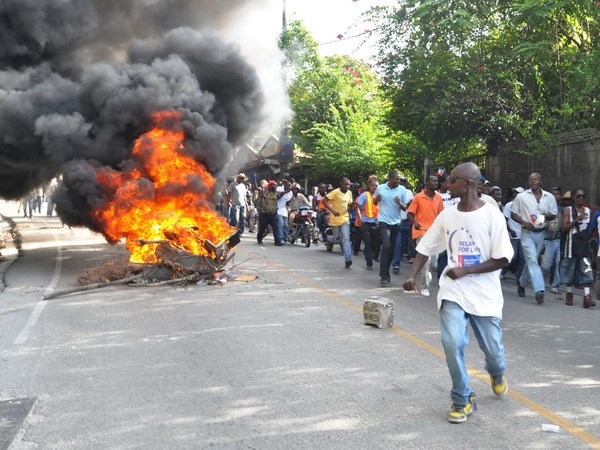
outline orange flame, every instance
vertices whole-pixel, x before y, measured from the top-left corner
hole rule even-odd
[[[159,112],[154,115],[155,127],[136,140],[132,153],[138,166],[121,172],[105,168],[97,173],[97,180],[113,195],[107,205],[95,211],[95,215],[100,223],[106,238],[116,242],[124,237],[133,262],[154,263],[159,261],[154,252],[159,244],[140,245],[140,241],[168,241],[172,245],[197,255],[210,256],[202,244],[206,238],[216,245],[230,236],[236,230],[213,208],[210,198],[215,181],[206,168],[191,157],[180,152],[184,147],[184,133],[180,128],[160,126],[166,123],[178,123],[182,116],[180,112]]]

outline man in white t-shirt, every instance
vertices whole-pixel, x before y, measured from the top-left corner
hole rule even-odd
[[[288,226],[288,213],[287,204],[291,199],[293,195],[291,189],[292,183],[287,180],[284,180],[282,186],[278,187],[276,191],[278,197],[277,204],[277,213],[279,238],[275,245],[280,246],[288,244],[288,235],[289,231]]]
[[[521,233],[521,226],[512,219],[511,213],[511,209],[514,197],[525,190],[521,187],[512,188],[512,199],[504,206],[503,211],[507,224],[507,228],[513,248],[514,252],[513,258],[507,266],[502,269],[501,275],[501,279],[504,279],[505,274],[510,270],[516,274],[517,283],[523,271],[525,262],[522,250],[520,245]]]
[[[448,263],[440,279],[437,301],[441,326],[441,337],[452,382],[451,396],[453,404],[448,419],[451,423],[462,423],[476,409],[473,392],[470,387],[465,358],[465,353],[469,340],[467,327],[470,322],[476,338],[485,355],[486,369],[490,375],[493,392],[500,397],[506,394],[508,387],[504,373],[506,364],[500,324],[502,315],[503,301],[499,272],[511,260],[513,253],[503,215],[496,206],[489,205],[479,198],[477,193],[480,171],[474,163],[465,163],[456,167],[449,176],[451,194],[462,198],[456,207],[443,209],[419,243],[411,274],[403,285],[406,291],[415,291],[417,287],[415,279],[428,257],[446,250],[448,254]]]

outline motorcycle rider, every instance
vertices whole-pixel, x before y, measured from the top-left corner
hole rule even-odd
[[[311,207],[309,200],[300,192],[300,186],[298,183],[294,183],[291,188],[292,194],[292,198],[289,200],[288,205],[290,210],[289,215],[289,225],[290,229],[292,228],[295,220],[296,213],[300,206],[304,206]]]
[[[312,208],[316,211],[316,224],[319,231],[322,237],[324,237],[326,226],[326,215],[329,213],[322,203],[327,194],[326,185],[323,183],[318,183],[318,192],[314,195]]]
[[[364,247],[363,251],[367,270],[372,270],[373,260],[378,261],[380,249],[380,243],[377,217],[378,213],[378,207],[373,200],[373,196],[379,184],[377,179],[370,179],[367,186],[368,190],[359,195],[355,208],[357,216],[357,223],[359,224],[363,242],[364,242]]]

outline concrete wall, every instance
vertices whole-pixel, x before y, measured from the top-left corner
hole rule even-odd
[[[561,186],[564,190],[571,190],[576,187],[582,187],[588,192],[588,202],[594,205],[600,205],[599,167],[600,163],[600,131],[589,129],[557,137],[557,145],[540,156],[532,157],[517,153],[514,148],[501,148],[496,155],[487,157],[485,170],[486,177],[503,188],[521,186],[528,189],[528,178],[531,173],[536,172],[542,176],[543,189],[549,190],[554,186]]]

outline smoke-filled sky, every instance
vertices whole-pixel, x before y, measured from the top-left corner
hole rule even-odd
[[[89,213],[106,201],[106,194],[96,183],[96,171],[104,165],[116,170],[127,165],[134,140],[150,128],[152,113],[161,110],[177,110],[183,113],[183,126],[186,131],[186,150],[214,174],[219,174],[229,159],[233,147],[243,142],[253,130],[267,122],[272,126],[287,119],[289,110],[280,71],[281,56],[277,48],[277,39],[281,26],[283,4],[287,3],[288,20],[303,19],[319,42],[345,32],[372,0],[327,0],[340,5],[335,13],[326,12],[324,3],[309,0],[1,0],[0,5],[0,177],[0,198],[17,199],[62,173],[63,181],[57,196],[57,210],[67,224],[95,227],[89,223]],[[323,53],[332,53],[345,51],[335,45],[322,48]],[[322,30],[316,17],[329,18]]]
[[[109,166],[115,169],[127,163],[134,140],[149,128],[153,111],[176,110],[183,112],[187,141],[186,150],[213,173],[218,173],[228,160],[232,146],[240,143],[265,117],[265,96],[257,70],[241,52],[239,45],[220,33],[241,19],[240,13],[249,7],[259,7],[264,1],[214,0],[1,0],[0,5],[0,160],[0,198],[18,198],[62,172],[64,182],[59,194],[58,212],[71,225],[88,225],[85,216],[103,200],[103,192],[96,184],[93,167]],[[276,59],[275,43],[270,43],[265,60]],[[273,89],[281,96],[282,88]]]

